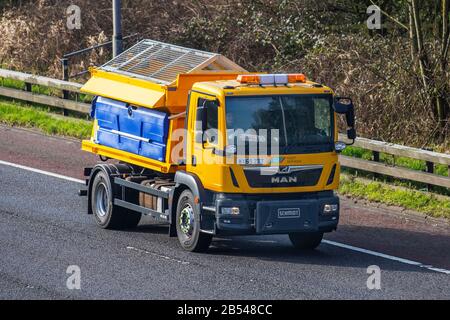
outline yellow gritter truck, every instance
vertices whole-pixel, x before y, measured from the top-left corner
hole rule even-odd
[[[122,229],[135,227],[143,214],[169,226],[169,235],[178,238],[182,248],[191,251],[206,251],[215,235],[287,234],[295,248],[312,249],[319,245],[325,232],[336,230],[339,218],[339,198],[334,194],[339,184],[340,168],[337,155],[347,144],[338,141],[337,114],[345,114],[349,140],[355,140],[355,119],[351,99],[335,97],[331,88],[307,80],[303,74],[274,74],[250,73],[222,55],[177,46],[150,40],[143,40],[102,66],[91,70],[91,77],[81,90],[94,96],[91,115],[94,123],[91,139],[82,141],[82,149],[98,155],[102,161],[93,167],[85,168],[87,190],[80,190],[80,195],[87,196],[88,210],[100,227],[110,229]]]

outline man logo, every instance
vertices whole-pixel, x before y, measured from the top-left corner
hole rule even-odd
[[[272,177],[271,182],[274,183],[296,183],[297,181],[297,177],[293,176],[289,177]]]
[[[284,174],[289,174],[290,172],[291,171],[289,166],[285,167],[281,167],[279,170],[279,173]]]

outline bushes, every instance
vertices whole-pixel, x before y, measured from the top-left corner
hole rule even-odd
[[[294,59],[302,57],[321,40],[332,24],[339,29],[342,19],[333,18],[336,14],[328,15],[329,3],[313,4],[307,1],[239,0],[217,0],[212,2],[206,0],[164,1],[142,0],[122,0],[123,23],[124,35],[138,33],[144,37],[222,53],[250,70],[271,70],[283,66]],[[38,0],[5,10],[0,21],[0,63],[7,67],[42,73],[52,76],[60,75],[59,59],[64,54],[112,38],[111,0],[90,1],[86,0]],[[72,4],[77,4],[81,9],[82,30],[67,30],[65,9]],[[77,61],[81,69],[90,63],[99,64],[109,58],[109,52],[98,52]]]
[[[105,0],[92,1],[86,0],[39,0],[6,9],[0,19],[0,63],[3,67],[42,74],[55,77],[61,77],[60,59],[64,54],[110,40],[112,33],[111,0]],[[141,33],[146,37],[157,39],[163,39],[166,33],[171,33],[177,19],[178,5],[172,1],[131,0],[123,1],[124,28],[126,34]],[[109,59],[110,55],[109,49],[100,49],[71,60],[72,74],[85,70],[91,64],[99,65]],[[66,25],[67,20],[66,9],[70,4],[77,4],[81,9],[81,21],[82,25],[80,30],[69,30]],[[171,12],[170,22],[167,12]]]
[[[361,36],[330,37],[326,39],[327,47],[323,47],[311,52],[297,63],[304,65],[310,75],[314,75],[314,79],[330,86],[340,95],[353,97],[357,111],[357,125],[358,133],[370,138],[420,147],[433,145],[433,134],[436,126],[429,106],[430,102],[422,96],[418,76],[413,72],[407,44],[400,37],[377,37],[369,38]],[[393,40],[396,44],[392,45]]]
[[[122,0],[124,35],[138,32],[142,38],[150,38],[210,51],[222,53],[249,70],[280,72],[305,72],[309,78],[331,86],[338,94],[352,96],[356,103],[358,132],[364,136],[420,147],[441,144],[441,149],[450,148],[450,142],[436,135],[436,120],[432,114],[429,99],[423,91],[415,68],[411,61],[407,33],[387,23],[381,37],[377,32],[370,34],[365,25],[366,9],[370,2],[365,0],[352,1],[348,0],[335,1],[327,0],[317,2],[293,0],[178,0]],[[5,67],[57,77],[61,75],[59,59],[63,54],[111,39],[112,29],[110,0],[39,0],[35,1],[10,1],[22,5],[7,8],[0,19],[0,64]],[[89,64],[100,65],[110,58],[110,51],[103,48],[71,61],[72,74],[86,69]],[[69,4],[78,4],[82,13],[82,29],[70,31],[66,27],[65,10]],[[379,1],[381,7],[394,12],[399,19],[406,20],[403,1]]]

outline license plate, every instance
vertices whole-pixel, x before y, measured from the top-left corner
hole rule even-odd
[[[281,208],[279,209],[278,210],[278,218],[299,218],[300,216],[300,209],[298,208]]]
[[[237,164],[240,165],[264,165],[267,161],[266,159],[262,158],[238,158],[237,160]]]

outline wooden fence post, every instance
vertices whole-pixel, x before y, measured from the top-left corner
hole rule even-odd
[[[63,78],[64,81],[68,81],[69,79],[69,62],[68,58],[64,58],[62,59],[61,60],[62,64]],[[63,99],[69,99],[69,91],[65,90],[63,90]],[[68,113],[67,109],[63,109],[63,115],[67,117]]]

